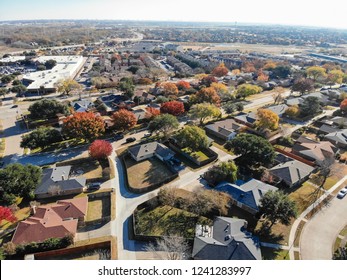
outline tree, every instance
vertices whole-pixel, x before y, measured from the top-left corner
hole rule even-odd
[[[275,113],[268,109],[259,109],[257,112],[257,117],[256,126],[262,129],[268,129],[275,130],[278,128],[279,120],[279,116]]]
[[[178,196],[177,193],[177,188],[173,187],[164,187],[160,189],[157,196],[160,204],[165,205],[171,206],[172,208],[176,206]]]
[[[267,165],[270,163],[272,163],[275,157],[274,147],[265,139],[255,135],[242,133],[233,138],[232,140],[228,141],[228,145],[233,149],[234,153],[241,156],[240,160],[245,164],[249,166]]]
[[[183,237],[175,236],[164,236],[157,240],[157,242],[155,246],[153,243],[149,243],[151,244],[145,246],[145,251],[155,253],[160,259],[167,260],[180,260],[189,259],[190,255],[190,248],[187,242]],[[165,252],[164,254],[161,252]]]
[[[263,68],[263,69],[267,70],[271,70],[270,71],[276,67],[277,66],[275,62],[271,61],[267,61],[269,62],[266,62]]]
[[[35,149],[36,148],[44,148],[51,144],[56,143],[62,141],[62,137],[59,131],[55,129],[46,127],[41,127],[33,131],[28,134],[22,136],[22,139],[20,145],[23,148]]]
[[[7,221],[12,223],[16,221],[17,219],[10,208],[6,207],[0,206],[0,225],[3,221]]]
[[[177,88],[180,90],[186,90],[190,88],[191,87],[189,82],[181,80],[180,82],[179,80],[176,84]]]
[[[343,247],[340,247],[335,251],[333,256],[333,260],[347,260],[347,246]]]
[[[262,90],[262,88],[258,86],[249,84],[243,84],[239,86],[236,91],[236,96],[239,98],[243,98],[243,99],[247,97],[248,96],[260,93]]]
[[[209,144],[208,139],[204,130],[196,126],[191,126],[189,125],[180,130],[175,136],[175,140],[179,143],[179,146],[183,148],[187,148],[192,151],[198,151],[202,149],[207,148]]]
[[[277,66],[271,70],[272,72],[271,76],[274,78],[280,78],[284,79],[288,77],[291,73],[291,69],[290,66],[286,65],[279,65]]]
[[[150,85],[154,82],[150,79],[148,78],[139,78],[137,81],[138,84],[143,85]]]
[[[8,92],[8,89],[6,88],[0,88],[0,96],[1,94],[4,98],[5,96]]]
[[[193,96],[192,94],[190,100],[192,104],[201,103],[205,103],[203,102],[214,104],[218,106],[219,106],[220,102],[220,98],[215,89],[211,87],[207,87],[209,88],[203,88],[195,94]]]
[[[12,91],[10,92],[18,93],[19,95],[27,91],[27,88],[22,84],[17,85],[13,86],[10,90]]]
[[[211,87],[215,89],[221,100],[225,101],[230,100],[234,97],[231,92],[226,85],[225,85],[221,83],[213,83],[212,82]]]
[[[164,95],[168,97],[169,96],[174,96],[178,95],[178,89],[176,85],[176,84],[169,82],[164,82],[166,83],[162,83],[160,86],[162,90]]]
[[[118,89],[122,91],[124,95],[128,97],[130,99],[132,98],[134,94],[135,86],[132,78],[130,78],[124,77],[126,78],[122,78],[117,87]]]
[[[302,95],[307,92],[309,92],[314,89],[314,84],[313,80],[304,78],[300,78],[296,80],[295,80],[292,87],[292,91],[298,91]]]
[[[69,110],[67,106],[54,99],[43,99],[38,101],[37,101],[29,106],[28,110],[30,113],[31,118],[36,119],[48,119],[56,117],[57,114],[67,115],[69,114]]]
[[[160,115],[160,110],[152,107],[147,107],[146,109],[145,118],[151,120],[155,117],[159,115]]]
[[[332,84],[341,84],[343,80],[344,73],[340,70],[334,69],[336,70],[331,70],[328,74],[328,79],[331,83]]]
[[[103,119],[99,116],[96,115],[92,112],[78,112],[70,116],[65,119],[63,123],[62,133],[70,138],[75,138],[80,140],[89,141],[94,139],[102,135],[105,131],[105,127]]]
[[[320,78],[324,78],[326,75],[326,69],[322,67],[318,66],[312,66],[306,69],[306,73],[308,77],[313,79],[314,83],[315,82]]]
[[[341,111],[344,111],[342,112],[347,113],[347,98],[345,99],[340,103],[340,107]]]
[[[134,113],[131,112],[125,109],[120,109],[119,111],[115,112],[112,116],[112,117],[114,121],[114,128],[118,130],[123,130],[121,131],[129,130],[134,127],[137,123],[137,119]]]
[[[310,97],[305,98],[303,102],[300,107],[300,111],[302,116],[313,116],[317,114],[321,111],[321,106],[318,98],[313,96],[308,96]]]
[[[1,77],[1,81],[3,84],[7,84],[12,81],[15,77],[16,76],[10,75],[6,75]]]
[[[165,113],[170,114],[176,116],[182,115],[184,112],[185,111],[183,102],[177,101],[171,101],[163,103],[160,109],[161,114],[162,113]]]
[[[51,59],[49,60],[47,60],[44,65],[45,65],[46,69],[49,69],[47,70],[54,68],[52,67],[56,66],[57,62],[55,60]]]
[[[266,82],[269,80],[269,76],[265,74],[261,69],[259,72],[258,70],[258,74],[257,81]]]
[[[264,194],[260,200],[260,204],[259,211],[266,219],[270,221],[269,230],[277,221],[285,225],[289,225],[292,218],[295,218],[297,214],[295,202],[289,199],[287,195],[286,195],[281,191],[274,191],[270,190]]]
[[[289,116],[290,117],[296,117],[300,115],[300,110],[298,106],[297,105],[293,105],[293,106],[288,107],[285,112],[285,114]]]
[[[5,199],[12,196],[16,196],[26,198],[33,198],[34,194],[33,193],[36,188],[41,180],[42,173],[41,168],[30,164],[26,165],[16,163],[14,164],[9,164],[4,168],[0,170],[0,192],[3,192],[2,198],[5,202],[9,202]]]
[[[222,63],[220,64],[212,70],[212,75],[218,77],[222,77],[228,74],[229,70],[225,67],[224,63]]]
[[[224,109],[225,113],[230,114],[234,113],[237,109],[235,103],[232,102],[228,102],[226,103],[221,107]]]
[[[230,182],[231,183],[235,182],[237,179],[237,175],[238,169],[234,161],[230,161],[226,162],[222,162],[217,165],[215,165],[210,168],[205,172],[203,176],[204,178],[208,183],[210,185],[214,186],[221,182],[226,181]]]
[[[110,143],[110,142],[103,140],[96,140],[90,145],[89,149],[89,153],[92,158],[97,159],[105,159],[112,154],[112,146]]]
[[[201,79],[200,84],[203,86],[210,87],[212,83],[217,83],[218,81],[214,76],[208,75],[210,76],[205,76]]]
[[[179,123],[176,117],[172,115],[168,114],[163,114],[155,117],[149,124],[148,129],[152,132],[153,132],[159,135],[163,134],[165,138],[168,138],[172,131],[178,128],[179,127]]]
[[[80,92],[83,88],[83,86],[74,80],[70,79],[65,79],[67,80],[62,80],[58,82],[57,87],[58,91],[64,94],[65,95],[69,95],[72,91],[76,91]]]
[[[198,119],[200,123],[200,125],[203,125],[204,121],[209,118],[211,118],[211,119],[219,117],[221,114],[221,112],[219,108],[212,104],[206,103],[199,103],[201,104],[196,104],[191,107],[189,111],[189,116],[193,119]]]

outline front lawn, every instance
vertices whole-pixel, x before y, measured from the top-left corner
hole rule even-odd
[[[133,188],[139,189],[148,187],[152,185],[160,183],[174,174],[174,173],[167,168],[165,164],[158,159],[154,157],[140,162],[137,162],[130,157],[126,155],[124,159],[126,166],[128,178],[128,184]]]
[[[148,210],[145,208],[140,210],[135,213],[135,226],[136,234],[140,235],[155,236],[161,236],[176,235],[181,236],[185,238],[194,238],[195,234],[195,230],[196,224],[211,224],[212,221],[204,217],[200,217],[195,214],[176,208],[170,206],[164,205],[165,206],[160,206],[152,210]]]
[[[201,162],[205,160],[209,159],[209,157],[201,151],[192,151],[188,148],[183,148],[182,151],[195,159],[200,162]]]
[[[92,221],[102,219],[103,217],[107,217],[111,215],[111,205],[110,196],[105,196],[98,198],[92,199],[88,201],[88,209],[87,214],[86,221]]]
[[[289,251],[285,250],[277,249],[266,247],[261,247],[262,257],[263,260],[289,260]]]

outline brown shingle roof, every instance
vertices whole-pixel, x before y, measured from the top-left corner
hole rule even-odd
[[[34,242],[41,242],[49,238],[61,238],[68,234],[75,234],[77,230],[78,220],[79,218],[83,218],[86,214],[87,210],[88,198],[85,197],[68,200],[57,201],[57,203],[38,207],[35,214],[31,217],[19,223],[12,239],[12,243],[19,244]]]

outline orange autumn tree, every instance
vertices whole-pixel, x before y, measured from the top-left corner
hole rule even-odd
[[[163,94],[166,96],[174,96],[178,95],[178,89],[176,85],[176,84],[169,82],[164,82],[166,83],[162,83],[160,86],[163,91]]]
[[[185,111],[183,102],[177,101],[171,101],[163,103],[160,109],[160,112],[164,114],[166,113],[169,114],[176,116],[182,115],[184,112]]]
[[[64,121],[62,130],[63,134],[69,138],[75,138],[79,140],[83,140],[88,142],[102,135],[105,131],[105,127],[103,119],[99,116],[96,115],[92,112],[78,112],[68,117]]]
[[[146,109],[145,118],[151,120],[157,116],[160,115],[160,110],[152,107],[147,107]]]
[[[269,80],[269,76],[265,74],[262,70],[259,70],[258,73],[257,81],[267,82]]]
[[[345,99],[341,102],[340,107],[341,111],[344,111],[342,112],[347,113],[347,98]]]
[[[221,101],[219,96],[214,88],[210,87],[206,87],[208,88],[203,88],[195,94],[193,95],[191,95],[191,102],[194,103],[205,103],[203,102],[214,104],[217,106],[219,106]]]
[[[104,159],[111,155],[112,151],[112,146],[110,142],[103,140],[95,140],[90,146],[89,148],[89,152],[90,156],[94,159]]]
[[[257,116],[258,118],[256,122],[256,126],[259,128],[264,129],[268,129],[275,130],[278,128],[279,120],[279,116],[275,113],[270,110],[266,109],[259,109],[257,112]]]
[[[182,81],[178,81],[176,84],[177,88],[180,90],[185,90],[190,88],[191,87],[189,82],[181,80]]]
[[[128,130],[134,127],[137,123],[137,119],[134,113],[131,112],[125,109],[120,109],[119,111],[115,112],[112,116],[114,123],[114,127],[115,129],[123,131]]]
[[[224,63],[222,63],[220,64],[212,70],[212,75],[218,77],[222,77],[228,74],[229,71],[228,68],[225,67]]]

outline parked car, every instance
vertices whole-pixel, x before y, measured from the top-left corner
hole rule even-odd
[[[120,140],[124,138],[124,135],[121,133],[119,132],[114,135],[114,140]]]
[[[18,105],[16,104],[12,106],[10,107],[12,108],[18,108]]]
[[[93,183],[91,183],[87,186],[87,190],[90,191],[99,190],[101,187],[101,183],[97,182]]]
[[[145,133],[143,137],[146,138],[151,136],[153,134],[151,133]]]
[[[130,143],[136,141],[136,138],[134,137],[130,137],[126,139],[126,143]]]
[[[341,189],[337,195],[338,198],[344,198],[342,197],[346,196],[347,192],[347,186],[346,186],[342,189]]]

